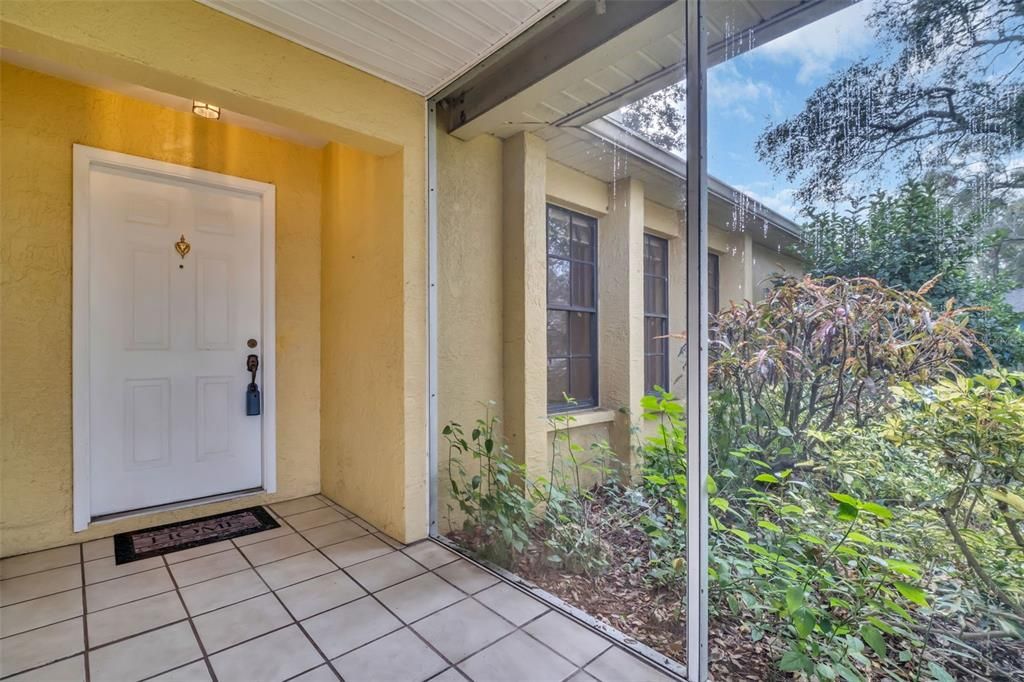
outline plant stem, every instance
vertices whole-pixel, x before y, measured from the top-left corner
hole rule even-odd
[[[988,574],[978,561],[973,552],[961,534],[948,508],[942,508],[939,513],[952,536],[955,543],[960,550],[971,569],[982,583],[989,588],[994,595],[1008,608],[1019,617],[1024,618],[1024,609],[1010,598],[1005,592]]]

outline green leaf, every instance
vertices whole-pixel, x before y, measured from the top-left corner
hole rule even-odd
[[[747,532],[737,528],[729,528],[728,531],[741,539],[745,542],[749,542],[751,538],[751,534]]]
[[[862,638],[875,652],[883,660],[886,655],[886,644],[882,634],[875,626],[866,624],[860,627],[860,633]]]
[[[803,606],[805,596],[802,587],[798,585],[791,585],[786,592],[786,604],[789,612],[794,612]]]
[[[808,637],[814,630],[816,624],[816,620],[812,612],[805,608],[798,608],[792,615],[793,623],[798,635],[802,638]]]
[[[1010,491],[987,491],[989,496],[1012,507],[1019,513],[1024,514],[1024,498],[1021,497]]]
[[[856,507],[845,502],[840,502],[836,515],[837,519],[844,521],[854,521],[857,517],[859,512]]]
[[[886,564],[889,569],[915,580],[921,579],[920,567],[916,564],[909,562],[893,559],[887,559]]]
[[[706,484],[709,495],[714,495],[717,493],[718,489],[717,485],[713,477],[712,478],[709,474],[706,478]]]
[[[725,499],[720,497],[716,497],[708,501],[710,504],[724,512],[729,510],[729,502]]]
[[[955,678],[943,667],[934,661],[928,661],[928,668],[934,678],[939,682],[955,682]]]
[[[893,516],[892,512],[887,508],[881,505],[871,502],[865,502],[859,508],[866,513],[872,514],[880,518],[887,520],[891,520]]]
[[[894,581],[894,585],[903,597],[916,604],[927,607],[928,605],[926,594],[922,589],[904,582],[898,581]]]
[[[832,680],[836,679],[836,670],[830,665],[823,662],[816,663],[815,669],[821,679]]]
[[[855,498],[849,495],[841,493],[830,492],[829,495],[838,502],[847,504],[856,508],[861,507],[861,502]]]
[[[768,473],[762,473],[757,476],[753,479],[755,482],[776,483],[780,482],[778,478],[772,474]]]
[[[762,520],[758,522],[758,527],[774,532],[782,532],[782,528],[775,524],[770,521]]]
[[[874,616],[868,616],[867,619],[874,626],[884,633],[892,635],[896,632],[891,626],[880,619]]]
[[[836,670],[841,677],[848,682],[862,682],[862,678],[855,672],[842,664],[836,663],[835,666]]]
[[[812,667],[812,662],[806,655],[801,652],[794,650],[789,650],[783,656],[779,664],[779,668],[784,671],[792,672],[803,671],[809,671]]]

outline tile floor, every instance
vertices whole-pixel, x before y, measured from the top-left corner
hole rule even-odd
[[[645,682],[671,679],[601,636],[430,540],[405,547],[326,499],[315,495],[270,506],[282,524],[277,529],[118,566],[114,562],[111,538],[0,560],[0,678],[13,680],[119,682],[138,680],[247,682],[289,680],[302,681],[454,682],[468,680],[503,682]]]

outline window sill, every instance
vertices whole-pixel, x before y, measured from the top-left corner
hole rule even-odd
[[[616,412],[615,410],[604,408],[586,408],[574,411],[568,411],[552,413],[548,415],[549,420],[547,428],[548,433],[556,430],[556,426],[552,424],[550,420],[556,418],[567,417],[572,419],[567,425],[565,422],[558,422],[557,428],[562,429],[568,426],[568,428],[574,428],[612,422],[615,420]]]

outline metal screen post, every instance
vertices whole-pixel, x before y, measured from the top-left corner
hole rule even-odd
[[[427,165],[428,201],[427,211],[428,229],[427,241],[428,257],[428,318],[427,322],[428,330],[428,445],[427,453],[428,465],[428,534],[433,537],[438,535],[438,482],[437,477],[439,424],[438,405],[438,296],[437,288],[438,274],[437,160],[436,101],[430,100],[427,104]]]
[[[708,333],[707,258],[707,177],[706,158],[707,144],[706,41],[703,23],[703,0],[685,0],[686,70],[686,215],[687,305],[686,384],[687,449],[687,675],[689,682],[704,682],[708,676],[708,496],[707,487],[708,465],[708,412],[707,347]]]

